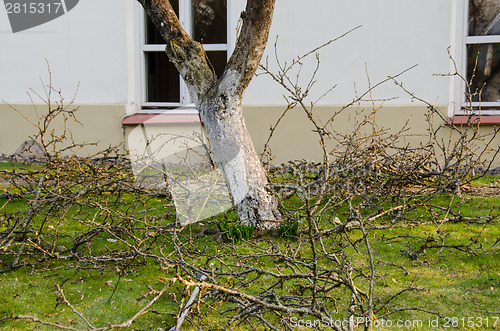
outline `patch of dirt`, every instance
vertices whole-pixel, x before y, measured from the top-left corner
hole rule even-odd
[[[484,196],[500,196],[500,187],[498,186],[491,186],[487,187],[468,187],[467,189],[463,190],[464,193],[473,195]]]

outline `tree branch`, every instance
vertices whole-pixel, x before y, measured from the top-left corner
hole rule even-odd
[[[246,10],[240,15],[243,22],[242,28],[237,40],[234,50],[228,62],[222,80],[226,79],[229,72],[237,72],[241,74],[240,79],[236,87],[236,93],[241,96],[253,77],[258,67],[266,46],[272,20],[275,4],[275,0],[247,0]]]

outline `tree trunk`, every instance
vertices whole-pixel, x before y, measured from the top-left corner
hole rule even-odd
[[[268,179],[264,168],[257,154],[245,124],[242,111],[241,97],[228,97],[223,91],[218,95],[209,95],[202,102],[200,106],[201,114],[218,167],[222,170],[230,193],[241,223],[247,225],[253,224],[262,229],[276,228],[280,225],[281,217],[277,202],[270,189]]]
[[[281,220],[277,202],[270,189],[266,173],[254,147],[245,125],[242,112],[242,98],[246,88],[256,72],[267,42],[275,4],[275,0],[247,0],[246,10],[241,14],[242,26],[233,52],[222,76],[218,80],[207,61],[207,57],[201,44],[191,39],[182,27],[169,1],[165,0],[138,0],[144,8],[167,44],[166,52],[171,62],[175,65],[188,87],[192,101],[196,104],[208,133],[208,137],[217,163],[223,172],[227,185],[242,224],[254,224],[260,228],[266,229],[278,227]]]

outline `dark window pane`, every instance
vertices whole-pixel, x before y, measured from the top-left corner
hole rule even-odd
[[[220,77],[223,72],[226,65],[227,59],[227,55],[226,51],[207,51],[207,56],[217,76]]]
[[[146,13],[144,13],[145,17],[146,24],[146,44],[165,44],[165,42],[150,19]],[[170,0],[170,2],[177,16],[179,15],[179,1],[177,0]]]
[[[500,0],[469,0],[469,36],[494,35],[500,35]]]
[[[147,80],[147,84],[146,88],[147,92],[147,102],[180,102],[180,80],[179,75],[175,67],[169,60],[165,52],[146,52],[145,55]]]
[[[467,46],[467,80],[470,82],[472,78],[471,89],[471,94],[477,94],[473,96],[473,101],[490,102],[500,102],[500,44],[472,44]]]
[[[193,38],[197,41],[207,44],[227,43],[227,0],[192,0],[193,30]]]

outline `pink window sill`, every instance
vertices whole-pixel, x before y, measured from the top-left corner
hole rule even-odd
[[[483,125],[500,125],[500,116],[496,115],[485,115],[479,116],[475,115],[471,116],[461,115],[456,115],[450,118],[447,118],[447,123],[451,125],[467,125],[467,123]]]
[[[126,116],[122,120],[122,125],[128,125],[151,124],[180,124],[201,123],[199,115],[195,114],[134,114]]]

